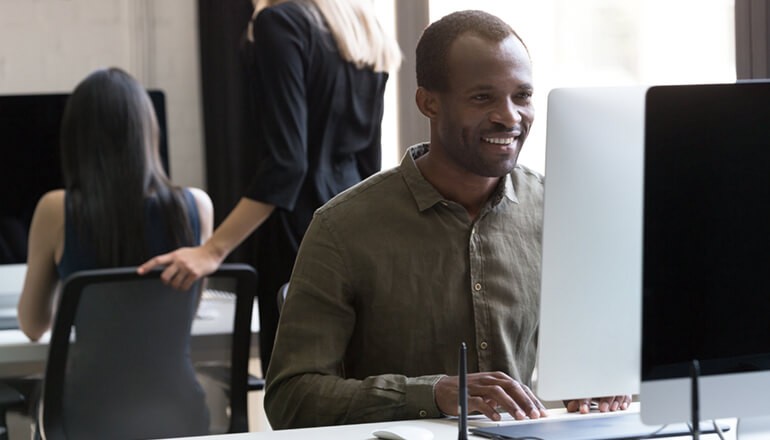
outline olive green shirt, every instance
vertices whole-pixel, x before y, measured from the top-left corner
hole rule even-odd
[[[459,343],[468,343],[468,371],[501,371],[529,385],[536,357],[541,256],[543,177],[519,165],[505,177],[475,222],[461,205],[443,198],[421,175],[414,160],[428,150],[425,144],[410,148],[399,167],[379,173],[335,197],[316,212],[301,245],[282,312],[267,380],[265,407],[272,426],[278,429],[441,416],[433,395],[433,385],[444,375],[457,375]]]

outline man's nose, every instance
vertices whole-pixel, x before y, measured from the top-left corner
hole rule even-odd
[[[502,125],[508,129],[512,129],[522,121],[522,117],[520,113],[520,107],[510,98],[505,100],[496,108],[490,113],[490,121],[494,123]]]

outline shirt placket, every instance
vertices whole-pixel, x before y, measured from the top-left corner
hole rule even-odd
[[[473,225],[471,231],[469,240],[470,284],[474,318],[476,340],[475,342],[478,355],[478,363],[479,371],[487,371],[490,367],[490,350],[493,348],[489,346],[489,319],[488,312],[489,308],[484,275],[483,252],[481,236],[482,223],[480,217]]]

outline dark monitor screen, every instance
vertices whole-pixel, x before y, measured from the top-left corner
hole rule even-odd
[[[60,161],[59,135],[61,119],[69,94],[34,94],[30,95],[0,95],[0,264],[25,263],[26,259],[28,230],[35,207],[40,197],[48,191],[63,187],[63,182]],[[160,131],[160,153],[165,171],[169,172],[168,161],[165,99],[162,91],[150,90],[149,94],[157,115]]]
[[[726,413],[714,408],[710,414],[725,417],[745,415],[739,406],[750,401],[751,387],[745,391],[731,384],[728,389],[738,402],[723,396],[711,398],[709,388],[717,377],[770,371],[770,82],[652,87],[647,94],[646,108],[643,249],[642,381],[666,381],[659,391],[675,390],[672,379],[689,378],[692,359],[698,359],[704,387],[701,394],[703,405],[714,405],[722,400],[730,410]],[[767,383],[755,378],[756,397],[766,400]],[[644,412],[646,404],[643,382],[642,403]],[[670,395],[661,400],[674,401]]]

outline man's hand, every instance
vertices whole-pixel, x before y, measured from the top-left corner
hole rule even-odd
[[[470,373],[467,377],[468,401],[468,412],[480,412],[492,420],[500,420],[500,415],[497,410],[498,407],[503,409],[516,419],[520,420],[528,417],[534,419],[547,416],[545,408],[529,388],[501,372]],[[457,376],[447,376],[439,380],[434,387],[435,397],[438,408],[443,414],[452,415],[458,415],[459,380]]]
[[[598,408],[600,412],[604,412],[622,410],[626,410],[629,406],[632,400],[631,395],[624,395],[622,396],[613,396],[589,399],[577,399],[564,402],[568,412],[580,412],[581,414],[585,414],[589,412],[591,402],[594,401],[598,403]]]
[[[180,248],[172,252],[154,257],[143,264],[137,270],[138,274],[143,274],[156,267],[162,266],[166,266],[161,275],[161,278],[163,282],[177,289],[184,290],[189,289],[193,283],[202,277],[214,272],[218,268],[221,263],[221,259],[209,252],[205,245],[204,246]]]

